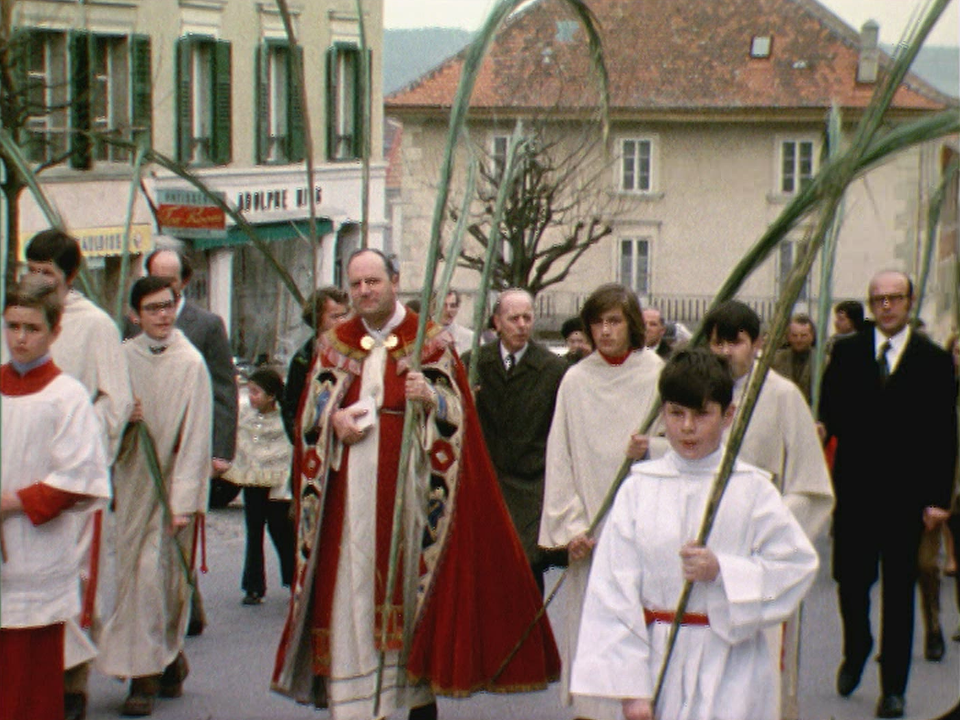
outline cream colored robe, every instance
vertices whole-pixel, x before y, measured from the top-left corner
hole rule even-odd
[[[772,474],[774,483],[784,497],[784,502],[812,541],[825,526],[833,509],[834,494],[822,447],[811,412],[800,391],[793,382],[771,370],[765,379],[739,454],[739,458]],[[745,392],[748,375],[735,382],[734,402],[739,405]]]
[[[105,674],[122,677],[135,677],[160,674],[182,648],[189,611],[190,589],[173,539],[167,531],[168,522],[147,465],[136,427],[131,426],[126,433],[115,468],[117,565],[118,586],[115,609],[103,631],[98,666]],[[145,422],[154,441],[164,480],[164,490],[172,515],[191,515],[205,511],[211,465],[212,392],[208,372],[202,356],[179,330],[174,330],[165,352],[154,355],[149,346],[160,344],[143,334],[124,344],[134,395],[141,400]],[[175,538],[190,563],[194,523],[178,531]]]
[[[133,400],[126,358],[121,347],[121,338],[117,326],[104,311],[74,289],[70,290],[65,298],[60,335],[51,348],[51,354],[56,364],[67,374],[78,380],[86,390],[100,425],[108,463],[113,462],[119,449],[122,434],[133,407]],[[65,636],[65,668],[71,668],[93,658],[95,650],[87,631],[81,630],[78,617],[68,620]],[[82,576],[86,582],[90,574],[91,562],[90,552],[93,533],[93,513],[73,516],[79,538],[76,544]],[[103,582],[98,582],[96,606],[100,605]]]
[[[560,385],[554,418],[548,438],[545,477],[544,510],[541,522],[539,545],[550,548],[566,546],[573,538],[585,533],[596,516],[623,461],[630,435],[640,427],[657,399],[657,382],[664,363],[652,350],[635,351],[621,366],[610,365],[595,351],[567,371]],[[588,559],[571,564],[568,571],[564,631],[559,639],[562,662],[562,692],[565,703],[573,705],[581,716],[602,720],[622,720],[621,703],[600,698],[572,697],[569,692],[570,668],[575,655],[581,612],[590,566]]]
[[[118,451],[122,434],[133,407],[133,401],[126,358],[122,350],[120,334],[116,325],[105,312],[75,290],[70,290],[65,300],[61,334],[51,348],[51,354],[56,364],[66,373],[77,379],[87,390],[105,435],[108,461],[114,460]]]

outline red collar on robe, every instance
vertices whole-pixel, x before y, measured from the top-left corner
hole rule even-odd
[[[23,396],[37,393],[44,388],[62,372],[51,359],[45,363],[30,370],[22,376],[17,372],[11,363],[4,364],[0,369],[0,393],[9,396]]]
[[[619,366],[625,363],[625,362],[635,350],[631,349],[621,356],[609,356],[600,351],[598,351],[601,357],[610,365],[615,366]]]
[[[359,376],[362,370],[361,364],[370,352],[361,345],[362,339],[369,334],[360,317],[355,316],[321,336],[318,341],[317,352],[325,360],[327,365],[340,368]],[[415,344],[418,324],[418,315],[408,309],[403,319],[399,325],[392,329],[390,334],[397,337],[398,344],[388,352],[398,363],[398,369],[404,370],[408,364]],[[438,359],[446,346],[452,344],[452,336],[443,328],[429,320],[427,326],[421,358],[422,364]]]

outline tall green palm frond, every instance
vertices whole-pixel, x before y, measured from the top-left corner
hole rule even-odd
[[[933,255],[933,251],[940,226],[940,219],[943,207],[948,195],[952,190],[960,169],[960,163],[955,155],[945,170],[940,183],[929,200],[926,229],[921,254],[919,279],[916,289],[916,300],[913,310],[913,318],[915,322],[920,319],[923,305],[926,295]]]
[[[438,321],[442,312],[442,303],[449,291],[462,244],[469,222],[469,216],[470,208],[476,188],[478,171],[478,159],[474,156],[469,163],[462,205],[461,205],[454,232],[449,245],[444,254],[445,258],[444,270],[437,288],[436,296],[437,302],[432,314],[434,321]]]
[[[305,171],[307,176],[308,200],[308,234],[313,254],[313,261],[311,269],[311,278],[319,266],[318,259],[319,251],[316,224],[316,198],[313,190],[315,174],[314,163],[314,148],[307,90],[301,62],[292,62],[293,74],[293,92],[299,93],[301,110],[303,121],[303,138]],[[291,53],[297,59],[299,46],[288,6],[287,0],[275,0],[281,16]],[[281,275],[282,282],[289,287],[287,280]],[[293,292],[296,299],[299,292]],[[314,278],[312,285],[318,284]],[[303,299],[297,299],[302,305]]]
[[[113,318],[122,334],[123,312],[125,301],[125,293],[130,267],[130,247],[134,207],[137,194],[141,187],[142,169],[146,153],[145,147],[141,146],[136,153],[134,161],[124,226],[124,236],[121,258],[121,266]]]
[[[825,340],[833,301],[833,272],[839,235],[844,215],[844,203],[841,202],[835,220],[826,237],[821,257],[819,292],[816,321],[819,337],[813,351],[811,373],[811,405],[814,417],[817,417],[820,400],[820,380],[825,364],[827,344]],[[838,157],[841,151],[842,137],[842,120],[839,107],[834,103],[828,116],[827,133],[827,155],[832,158]]]
[[[369,200],[372,123],[372,78],[370,56],[368,50],[365,21],[362,4],[362,0],[355,0],[358,19],[360,50],[361,76],[361,88],[359,93],[361,105],[359,116],[361,125],[358,129],[361,139],[362,166],[361,189],[361,249],[369,246]]]
[[[824,195],[817,222],[808,236],[800,259],[790,273],[770,324],[768,343],[775,348],[782,337],[797,297],[804,286],[815,259],[834,223],[847,186],[857,176],[863,156],[867,151],[899,86],[928,34],[950,0],[934,0],[919,24],[908,32],[903,53],[899,55],[868,105],[849,147],[820,173],[826,176],[828,190]],[[718,473],[712,488],[697,542],[705,545],[710,535],[718,508],[733,469],[734,463],[773,358],[773,353],[763,353],[757,361],[732,428]],[[685,612],[693,584],[685,582],[668,638],[654,696],[654,711],[659,699],[679,628],[680,620]]]
[[[30,167],[19,146],[5,128],[0,127],[0,148],[4,158],[12,168],[23,180],[51,228],[66,229],[60,214],[47,197],[36,174]],[[98,305],[102,305],[102,298],[100,290],[91,279],[85,259],[81,259],[78,278],[86,296]],[[2,249],[7,258],[7,271],[11,270],[10,263],[16,263],[19,256],[19,245],[17,237],[9,237],[7,247]]]
[[[501,228],[504,210],[520,168],[518,157],[525,142],[522,123],[518,121],[509,140],[504,170],[499,185],[491,220],[484,263],[479,285],[484,291],[477,296],[474,306],[473,326],[475,330],[471,346],[468,376],[470,387],[474,387],[477,381],[479,354],[478,350],[487,312],[487,297],[490,287],[497,253],[502,249]]]

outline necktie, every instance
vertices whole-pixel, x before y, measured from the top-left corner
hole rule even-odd
[[[890,348],[890,342],[886,341],[881,346],[877,360],[878,364],[881,383],[885,385],[890,373],[890,369],[887,357],[887,353]]]
[[[507,373],[510,373],[514,367],[516,362],[515,356],[511,353],[506,356],[504,360],[505,370],[506,368]]]
[[[166,350],[168,346],[164,345],[150,345],[149,348],[150,352],[155,355],[160,355]]]

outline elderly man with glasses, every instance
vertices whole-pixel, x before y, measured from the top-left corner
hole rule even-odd
[[[836,343],[824,378],[821,416],[829,436],[838,438],[834,475],[837,500],[835,509],[833,575],[837,581],[843,630],[843,660],[838,672],[837,689],[842,697],[854,693],[873,648],[869,608],[870,590],[882,568],[880,648],[881,695],[876,714],[881,718],[903,717],[911,656],[914,621],[914,589],[918,574],[918,553],[922,534],[946,520],[957,453],[956,384],[950,355],[910,327],[913,287],[909,278],[901,272],[883,271],[874,276],[869,285],[869,303],[876,325]]]

